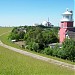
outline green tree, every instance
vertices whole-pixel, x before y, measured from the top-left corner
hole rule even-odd
[[[75,41],[71,39],[67,39],[63,42],[62,49],[64,51],[61,51],[65,53],[64,54],[63,56],[67,57],[65,58],[72,61],[75,61]]]
[[[48,55],[52,55],[51,56],[53,55],[53,50],[49,47],[47,48],[45,48],[43,52],[44,53]]]
[[[25,32],[23,31],[18,31],[19,39],[23,39],[25,34]]]
[[[14,33],[12,33],[9,35],[9,39],[14,40],[14,38],[17,42],[19,39],[19,35]]]
[[[40,51],[39,50],[39,44],[34,42],[33,41],[32,49],[36,52]]]
[[[48,46],[48,44],[57,42],[58,40],[58,39],[55,35],[53,31],[52,33],[52,31],[47,29],[47,27],[45,30],[45,28],[41,26],[37,26],[35,27],[29,27],[27,30],[27,32],[24,36],[24,40],[28,42],[26,43],[30,42],[34,42],[38,43],[39,47],[39,50],[43,50],[44,48]]]
[[[57,43],[56,45],[53,49],[53,56],[54,56],[58,57],[58,53],[60,49],[59,50],[59,45]]]

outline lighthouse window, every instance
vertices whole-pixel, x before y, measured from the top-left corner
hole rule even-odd
[[[72,15],[71,18],[72,20]]]
[[[69,18],[69,16],[66,16],[66,18]]]

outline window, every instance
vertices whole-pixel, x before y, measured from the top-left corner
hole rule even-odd
[[[69,16],[66,16],[66,18],[69,18]]]
[[[72,17],[71,15],[71,19],[72,21]]]

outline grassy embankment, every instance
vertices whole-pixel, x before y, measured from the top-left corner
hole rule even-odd
[[[0,35],[7,32],[12,30],[14,28],[8,27],[0,27]]]
[[[9,32],[5,34],[1,36],[0,35],[0,40],[4,43],[11,46],[21,49],[23,48],[20,47],[17,45],[13,43],[9,40],[8,41],[8,36],[10,32],[7,31],[10,31],[14,28],[0,28],[0,34],[7,32]],[[29,50],[24,49],[22,50],[24,50],[34,53],[41,55],[46,57],[55,59],[60,61],[65,62],[72,64],[75,64],[75,63],[70,61],[61,59],[56,57],[54,57],[47,55],[42,54],[34,52]]]
[[[4,35],[0,36],[0,40],[4,43],[11,46],[15,47],[20,48],[19,46],[13,43],[9,40],[8,41],[8,37],[13,28],[7,27],[3,27],[1,28],[0,29],[0,35],[4,33],[6,33]]]
[[[4,48],[0,46],[0,75],[74,75],[75,72],[69,69],[59,66],[52,64],[39,60],[35,59],[31,57],[25,56],[21,54],[15,52]]]
[[[66,68],[62,67],[52,64],[42,61],[36,59],[26,56],[23,55],[12,51],[4,48],[0,46],[0,75],[73,75],[74,73],[75,72]],[[7,37],[9,33],[5,35],[4,35],[1,37],[0,38],[3,42],[9,45],[15,46],[16,48],[16,45],[7,40]],[[1,34],[8,31],[12,29],[13,28],[8,29],[4,28],[1,30],[0,28],[0,34]],[[18,45],[17,47],[19,48]]]

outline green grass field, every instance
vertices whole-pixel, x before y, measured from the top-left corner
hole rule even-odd
[[[10,31],[14,28],[8,27],[4,27],[0,28],[0,36],[2,34],[5,33],[7,34],[5,34],[1,36],[0,37],[0,40],[4,43],[11,46],[15,47],[20,48],[18,45],[14,44],[9,40],[8,41],[8,37],[10,33],[9,31]],[[7,33],[6,33],[6,32],[7,32]]]
[[[25,56],[21,54],[15,52],[4,48],[0,46],[0,75],[74,75],[75,72],[69,69],[59,66],[52,64],[39,60],[35,59],[31,57]]]
[[[1,27],[0,30],[0,34],[7,32],[12,30],[14,28],[8,27]]]

